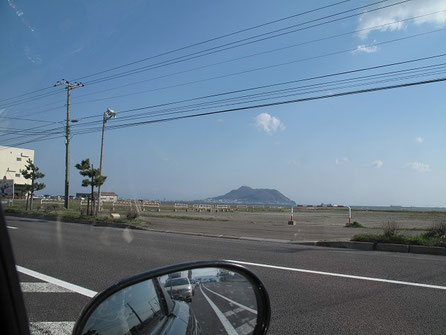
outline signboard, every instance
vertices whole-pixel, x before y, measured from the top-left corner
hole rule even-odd
[[[12,179],[6,179],[6,175],[1,182],[0,187],[0,196],[8,196],[13,197],[14,193],[14,180]]]

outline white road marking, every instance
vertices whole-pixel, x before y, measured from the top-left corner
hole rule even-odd
[[[17,227],[11,226],[7,226],[7,228],[16,230],[19,228]]]
[[[212,301],[203,291],[202,287],[200,285],[200,288],[201,292],[212,308],[220,321],[225,329],[228,335],[238,335],[238,333],[237,332],[229,321],[218,308]]]
[[[33,292],[34,293],[74,293],[74,292],[65,288],[51,283],[43,282],[21,282],[20,284],[22,292],[25,293]]]
[[[65,288],[69,290],[91,298],[95,296],[97,292],[88,289],[68,282],[37,272],[20,266],[16,266],[18,272],[25,274],[44,281]]]
[[[385,279],[352,275],[336,273],[327,272],[295,268],[280,266],[271,265],[258,263],[247,262],[234,260],[227,260],[227,261],[236,263],[238,264],[255,266],[289,271],[314,274],[329,276],[346,278],[353,279],[370,281],[402,285],[419,287],[443,290],[446,290],[446,286],[435,285],[419,283],[394,280]]]
[[[228,301],[233,304],[242,308],[243,309],[255,314],[257,314],[257,311],[251,308],[234,301],[208,288],[204,285],[203,285],[205,289],[218,296]]]
[[[225,316],[228,317],[233,315],[237,315],[236,314],[241,312],[245,309],[240,307],[235,309],[224,313]],[[230,304],[231,306],[234,304]]]
[[[30,327],[31,335],[47,335],[52,334],[71,335],[75,322],[67,322],[30,322]]]
[[[244,323],[236,329],[237,333],[240,335],[244,335],[251,334],[253,332],[254,328],[248,323]]]

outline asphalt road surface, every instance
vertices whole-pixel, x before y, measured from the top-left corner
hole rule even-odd
[[[185,261],[223,259],[242,262],[259,276],[265,284],[270,295],[272,311],[270,334],[446,334],[446,257],[438,256],[363,251],[325,248],[266,242],[236,240],[99,227],[40,220],[7,217],[7,221],[32,329],[34,334],[68,334],[82,308],[96,292],[100,291],[122,278],[157,267]],[[225,301],[203,287],[202,291],[224,309]]]

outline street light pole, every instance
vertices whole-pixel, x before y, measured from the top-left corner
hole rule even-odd
[[[69,186],[70,164],[70,106],[70,99],[71,89],[85,86],[81,83],[72,83],[64,79],[60,80],[53,86],[59,86],[64,85],[67,91],[67,113],[65,133],[65,144],[66,148],[65,159],[65,189],[64,202],[64,206],[67,210],[69,207]]]
[[[108,120],[113,117],[114,119],[118,113],[113,110],[109,108],[104,112],[103,117],[102,131],[101,142],[100,161],[99,174],[102,175],[103,157],[104,137],[105,129],[105,125]],[[96,214],[98,213],[100,205],[101,193],[101,185],[99,185],[98,188],[98,204],[96,210]]]

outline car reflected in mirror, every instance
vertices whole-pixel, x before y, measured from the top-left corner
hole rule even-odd
[[[147,334],[265,334],[269,323],[270,310],[268,296],[262,283],[255,275],[244,267],[226,262],[196,262],[177,265],[151,271],[125,280],[98,294],[84,310],[74,329],[73,334],[94,335]]]

